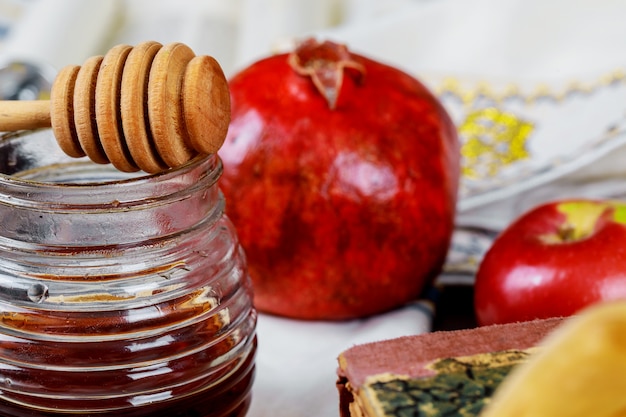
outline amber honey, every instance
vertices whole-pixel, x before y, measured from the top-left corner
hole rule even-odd
[[[0,349],[0,417],[42,416],[219,417],[245,416],[249,405],[254,372],[256,313],[252,305],[252,292],[244,255],[230,220],[223,215],[224,201],[217,185],[222,166],[216,155],[196,159],[188,165],[166,173],[149,176],[123,174],[92,162],[71,160],[56,150],[53,135],[47,130],[3,137],[0,141]]]
[[[254,368],[253,355],[250,355],[235,373],[215,387],[192,393],[178,393],[179,398],[167,403],[161,403],[139,407],[93,413],[80,413],[82,417],[101,416],[120,417],[124,416],[133,417],[242,417],[246,415],[250,404],[250,392],[254,377]],[[58,405],[56,401],[45,402],[41,405],[50,409],[46,410],[33,409],[25,405],[18,405],[2,401],[0,405],[0,416],[31,417],[56,417],[74,415],[68,413],[51,411]]]

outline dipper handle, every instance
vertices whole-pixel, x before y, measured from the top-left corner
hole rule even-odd
[[[11,101],[0,101],[0,131],[16,131],[18,130],[51,127],[50,110],[50,101],[46,100],[42,100],[34,101],[35,100]]]
[[[135,46],[116,45],[103,56],[90,57],[80,66],[67,66],[58,73],[53,84],[49,101],[0,101],[0,131],[7,131],[51,127],[61,149],[68,155],[74,157],[86,156],[96,163],[112,163],[117,169],[127,172],[142,170],[149,173],[155,173],[180,166],[199,154],[209,154],[217,152],[223,143],[230,123],[230,95],[227,81],[219,64],[210,56],[196,56],[190,48],[180,42],[164,46],[157,42],[148,41]]]

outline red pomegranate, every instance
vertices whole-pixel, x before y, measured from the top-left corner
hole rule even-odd
[[[395,68],[350,52],[344,45],[307,39],[292,52],[267,57],[242,70],[230,80],[232,120],[226,140],[219,153],[225,166],[221,186],[226,198],[226,211],[234,223],[246,253],[255,290],[255,304],[260,311],[294,318],[336,320],[362,317],[390,310],[418,297],[425,286],[439,273],[445,259],[452,234],[459,177],[459,147],[455,127],[439,102],[418,80]]]

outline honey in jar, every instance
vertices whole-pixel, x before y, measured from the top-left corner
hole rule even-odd
[[[66,156],[58,148],[49,129],[2,135],[0,142],[0,415],[4,417],[116,416],[135,417],[230,417],[246,415],[254,373],[256,313],[252,305],[251,287],[244,256],[231,221],[224,214],[225,202],[217,184],[222,170],[218,155],[196,158],[185,166],[155,175],[121,173],[112,167]]]

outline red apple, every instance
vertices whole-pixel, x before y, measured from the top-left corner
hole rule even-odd
[[[562,316],[571,316],[585,307],[598,302],[626,298],[626,203],[582,199],[557,201],[541,205],[523,215],[507,227],[495,241],[484,257],[476,276],[475,287],[475,310],[478,323],[484,325]]]
[[[438,274],[446,256],[452,232],[459,175],[459,151],[455,127],[437,99],[416,79],[395,68],[349,52],[344,45],[309,40],[290,53],[267,57],[242,70],[230,80],[232,120],[226,140],[220,152],[224,165],[221,187],[226,197],[228,214],[234,223],[246,254],[255,292],[255,304],[260,311],[302,319],[345,319],[369,315],[391,309],[418,297],[424,286]]]

